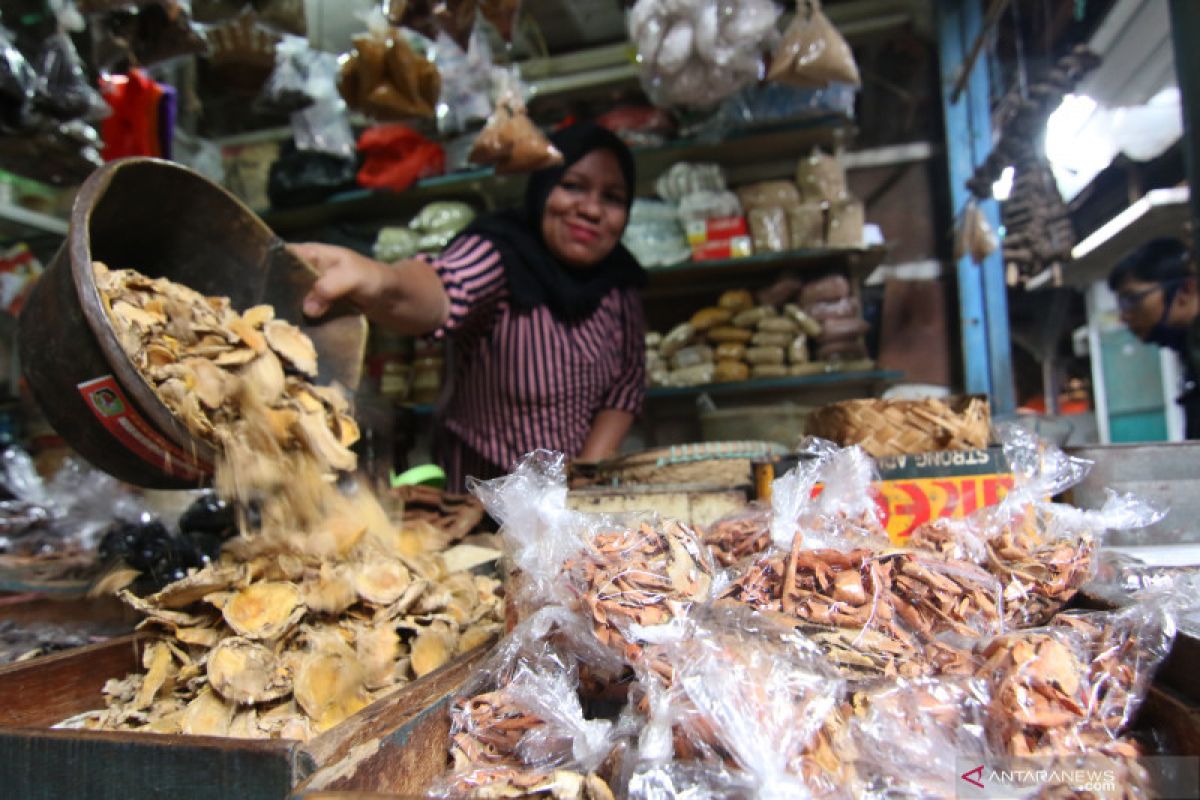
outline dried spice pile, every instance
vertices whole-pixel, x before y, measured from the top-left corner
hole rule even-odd
[[[1097,544],[1093,536],[1086,532],[1065,536],[1050,536],[1049,531],[1053,523],[1044,512],[1030,506],[1011,518],[997,521],[985,531],[986,537],[968,536],[965,540],[962,526],[945,520],[924,524],[912,532],[910,547],[943,553],[955,558],[967,557],[966,549],[983,550],[983,566],[999,579],[1003,587],[1006,620],[1013,627],[1027,627],[1045,624],[1070,601],[1091,576]]]
[[[917,553],[879,553],[863,549],[848,552],[800,549],[802,534],[798,534],[791,553],[771,553],[756,560],[721,594],[723,599],[743,603],[761,611],[770,612],[797,626],[823,649],[849,677],[913,676],[962,671],[969,664],[969,641],[1000,630],[1000,604],[996,580],[974,565]],[[964,646],[956,646],[943,634],[954,634],[968,641]]]
[[[591,539],[584,557],[566,562],[565,569],[580,592],[580,602],[591,619],[596,637],[602,643],[620,652],[631,663],[637,662],[643,649],[632,626],[655,626],[667,624],[683,616],[692,604],[708,599],[715,569],[695,530],[671,519],[658,525],[643,523],[636,528],[602,532]]]
[[[303,376],[316,375],[316,351],[305,335],[261,305],[238,315],[224,298],[207,298],[179,285],[97,265],[97,281],[121,341],[148,382],[195,434],[207,437],[219,447],[216,483],[219,493],[255,515],[243,514],[240,535],[227,542],[218,561],[144,599],[124,590],[121,598],[147,617],[139,626],[146,634],[142,673],[109,682],[104,689],[108,707],[63,723],[90,728],[305,740],[339,723],[376,699],[500,634],[503,611],[499,581],[468,571],[498,555],[469,544],[449,548],[468,532],[461,523],[471,511],[446,528],[418,519],[395,526],[369,491],[342,492],[332,479],[335,472],[354,468],[354,455],[347,448],[359,435],[346,402],[337,388],[314,386]]]

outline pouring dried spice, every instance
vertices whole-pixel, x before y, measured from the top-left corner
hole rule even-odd
[[[319,458],[325,469],[352,470],[357,462],[349,447],[359,439],[359,429],[349,411],[349,404],[337,387],[317,387],[308,380],[316,375],[316,351],[310,339],[294,325],[275,318],[273,308],[261,304],[238,314],[226,297],[206,297],[188,287],[160,278],[154,280],[132,270],[113,270],[96,261],[92,265],[99,294],[124,351],[158,396],[194,436],[218,445],[241,418],[248,402],[263,406],[271,434],[282,450],[306,449]]]

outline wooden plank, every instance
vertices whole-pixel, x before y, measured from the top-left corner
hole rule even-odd
[[[26,662],[0,667],[0,728],[48,727],[64,719],[82,712],[103,707],[102,690],[104,684],[109,678],[122,677],[141,668],[137,635],[128,635],[102,643],[73,649]]]
[[[286,796],[299,769],[292,750],[295,743],[230,741],[203,737],[180,737],[68,731],[7,731],[0,731],[0,781],[4,796],[32,800],[57,800],[86,797],[92,800],[223,800],[236,797],[245,800],[275,800]]]
[[[327,741],[311,751],[323,766],[298,789],[298,794],[315,791],[348,790],[401,793],[417,796],[446,769],[450,726],[448,709],[453,697],[490,653],[490,648],[480,648],[460,658],[407,689],[385,700],[386,708],[377,710],[373,720],[354,720],[363,723],[353,735],[340,735],[335,754]]]
[[[142,616],[114,596],[94,598],[64,597],[32,593],[0,598],[0,620],[7,620],[22,626],[33,624],[60,625],[66,627],[102,628],[107,631],[131,632]]]

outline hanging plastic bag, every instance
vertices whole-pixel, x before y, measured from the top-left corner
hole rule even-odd
[[[418,180],[442,174],[445,168],[445,156],[441,146],[404,125],[393,124],[375,126],[366,130],[359,138],[358,149],[364,159],[358,174],[358,183],[367,188],[383,188],[402,192]]]
[[[29,122],[28,118],[37,89],[38,81],[37,73],[15,44],[12,35],[7,29],[0,27],[0,105],[0,118],[7,129],[22,129],[28,126]]]
[[[432,4],[432,12],[434,20],[440,30],[444,32],[463,48],[467,48],[472,31],[475,25],[477,6],[477,0],[435,0]]]
[[[301,150],[291,143],[286,143],[278,158],[271,164],[268,179],[267,192],[272,208],[286,208],[317,204],[334,194],[356,188],[357,162],[353,159],[311,150]]]
[[[763,48],[770,46],[779,10],[770,0],[639,0],[628,13],[629,36],[636,46],[644,85],[653,102],[661,106],[711,106],[759,78]]]
[[[504,41],[511,44],[521,11],[521,0],[479,0],[479,12],[486,20],[496,27]]]
[[[434,59],[441,76],[441,91],[437,107],[438,129],[444,133],[457,133],[466,130],[474,121],[487,119],[491,111],[490,95],[493,69],[491,49],[485,34],[478,27],[472,34],[466,52],[446,34],[440,34],[435,43]]]
[[[368,32],[353,38],[354,50],[342,63],[338,81],[338,90],[349,106],[382,121],[396,121],[417,117],[434,117],[440,89],[440,77],[436,66],[413,49],[403,37],[391,31],[381,13],[377,11],[367,17]]]
[[[154,2],[140,7],[116,9],[102,16],[93,18],[93,59],[101,70],[127,68],[131,66],[145,67],[176,57],[204,53],[210,49],[210,41],[216,48],[221,46],[221,33],[219,29],[210,30],[207,34],[192,22],[187,8],[177,3],[164,3]]]
[[[960,260],[969,255],[974,263],[981,266],[985,259],[999,248],[998,239],[974,198],[970,198],[959,221],[959,226],[956,233],[954,255],[956,260]]]
[[[89,121],[98,121],[109,113],[109,108],[89,80],[71,38],[65,32],[59,32],[45,39],[34,64],[37,75],[35,107],[40,111],[60,120],[81,119]]]
[[[773,55],[766,80],[788,83],[804,87],[823,88],[834,82],[860,86],[861,78],[850,47],[821,9],[819,0],[798,0],[797,13]]]
[[[259,103],[264,109],[288,113],[300,110],[313,104],[320,97],[337,94],[335,88],[338,68],[336,55],[313,49],[305,38],[296,36],[285,36],[275,48],[275,67],[263,88]]]
[[[498,85],[495,107],[487,123],[476,139],[468,158],[471,163],[486,166],[494,166],[497,173],[504,174],[530,172],[562,164],[563,156],[528,117],[519,80],[514,72],[503,71],[498,74]]]

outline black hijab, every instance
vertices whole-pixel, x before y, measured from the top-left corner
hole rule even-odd
[[[595,123],[585,122],[571,125],[548,137],[564,156],[563,165],[533,172],[528,179],[524,209],[511,209],[478,217],[460,235],[476,235],[491,242],[501,255],[513,304],[526,310],[545,305],[560,319],[573,320],[588,317],[613,288],[644,285],[646,278],[644,271],[629,251],[620,243],[600,262],[586,269],[575,269],[561,262],[547,247],[542,236],[542,219],[547,199],[568,168],[594,150],[607,149],[616,157],[627,186],[627,209],[631,206],[636,184],[635,162],[631,152],[616,135]]]

